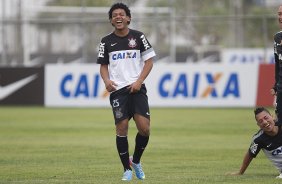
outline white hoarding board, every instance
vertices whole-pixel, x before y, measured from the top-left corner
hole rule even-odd
[[[52,106],[63,107],[67,106],[76,107],[109,107],[108,95],[106,92],[103,81],[100,76],[99,71],[99,65],[93,64],[75,64],[69,65],[51,64],[45,66],[45,106]]]
[[[234,48],[232,49],[222,49],[221,55],[221,59],[222,63],[227,64],[269,64],[274,63],[274,57],[273,48],[269,48],[265,49],[261,48],[248,48],[240,49]]]
[[[214,64],[202,65],[172,64],[174,65],[159,65],[155,66],[151,74],[148,78],[146,84],[149,92],[150,104],[154,106],[164,106],[187,107],[253,107],[256,101],[258,70],[258,65],[245,65],[235,66]]]
[[[145,82],[147,87],[149,99],[149,103],[151,107],[253,107],[255,104],[257,91],[258,65],[231,65],[214,64],[204,65],[182,64],[155,64],[152,71]],[[56,106],[61,107],[65,106],[78,107],[110,107],[108,97],[110,96],[106,92],[103,81],[99,74],[99,65],[95,64],[84,64],[82,65],[47,65],[45,73],[45,102],[46,106]]]

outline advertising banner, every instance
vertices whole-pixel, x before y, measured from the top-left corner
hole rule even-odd
[[[206,65],[194,65],[180,64],[174,65],[158,65],[153,70],[147,81],[148,90],[151,98],[150,99],[151,105],[155,106],[195,107],[254,107],[256,101],[258,70],[258,65],[254,65],[234,66],[218,64]]]
[[[274,62],[274,56],[273,52],[274,52],[273,48],[269,48],[265,49],[261,48],[232,48],[230,49],[222,49],[221,56],[221,60],[223,64],[269,64],[273,64]]]
[[[99,68],[100,66],[96,64],[73,64],[67,65],[53,64],[49,64],[45,66],[45,106],[66,107],[109,107],[108,93],[105,88],[102,78],[100,77]]]
[[[3,67],[0,70],[0,105],[44,105],[44,68],[42,67]]]
[[[259,65],[246,65],[234,66],[218,64],[201,65],[185,64],[155,64],[150,74],[145,82],[148,92],[150,107],[252,107],[256,105],[258,72]],[[79,107],[110,107],[108,99],[109,95],[106,91],[102,80],[99,73],[99,65],[95,64],[63,65],[51,65],[46,65],[45,76],[45,105],[58,107],[62,106]]]

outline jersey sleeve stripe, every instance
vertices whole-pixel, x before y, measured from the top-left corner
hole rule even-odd
[[[151,48],[143,52],[142,53],[141,55],[143,60],[145,61],[149,59],[155,57],[153,56],[157,56],[156,55],[153,49],[153,48]]]

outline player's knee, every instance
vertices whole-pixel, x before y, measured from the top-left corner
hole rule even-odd
[[[139,134],[146,137],[150,136],[150,128],[147,128],[143,129],[140,131],[139,130]]]
[[[128,129],[125,127],[116,127],[116,134],[122,136],[126,136],[128,133]]]

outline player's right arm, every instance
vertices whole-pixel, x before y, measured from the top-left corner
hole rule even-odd
[[[243,160],[242,164],[238,173],[238,175],[240,175],[244,174],[244,173],[248,167],[251,162],[253,158],[250,154],[249,151],[250,150],[248,150],[245,155]]]
[[[254,135],[251,143],[249,148],[246,153],[243,159],[243,161],[239,170],[239,171],[231,173],[228,174],[230,175],[243,175],[253,159],[254,158],[255,158],[260,151],[261,149],[261,147],[259,143],[259,136],[261,135],[262,131],[260,130],[259,132]]]
[[[231,175],[243,175],[246,170],[251,162],[253,158],[250,154],[249,151],[250,150],[248,150],[244,157],[242,164],[239,171],[233,172],[228,174]]]
[[[99,46],[98,56],[97,63],[100,64],[100,74],[104,82],[106,88],[108,92],[111,92],[116,90],[116,86],[117,86],[114,82],[110,80],[108,67],[109,63],[109,56],[107,47],[106,43],[105,38],[103,38],[100,43]]]
[[[108,92],[112,92],[116,90],[116,88],[117,84],[110,80],[109,77],[108,65],[106,64],[101,64],[100,67],[100,74],[104,82],[106,88]]]

